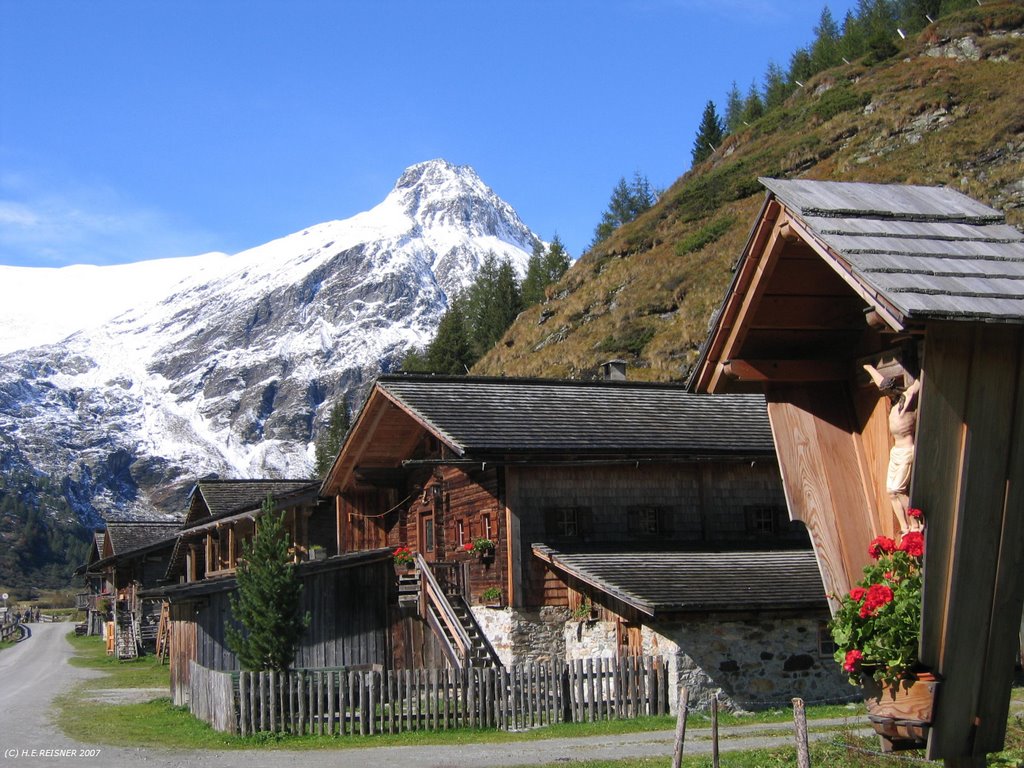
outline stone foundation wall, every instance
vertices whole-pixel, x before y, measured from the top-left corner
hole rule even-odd
[[[818,621],[811,619],[764,619],[746,621],[683,621],[658,624],[655,629],[645,626],[642,633],[643,653],[668,658],[670,690],[678,691],[682,685],[688,689],[691,708],[707,708],[712,697],[729,710],[751,710],[787,705],[795,695],[812,702],[853,700],[855,692],[832,657],[820,657],[818,645]],[[614,657],[616,653],[616,627],[613,621],[568,621],[564,629],[567,658]],[[674,694],[669,701],[674,709],[678,697]]]
[[[473,605],[472,611],[476,620],[496,651],[503,665],[507,666],[525,661],[545,661],[557,657],[565,657],[566,651],[563,629],[569,613],[567,609],[554,607],[544,607],[538,610],[515,610],[511,608],[491,608]]]

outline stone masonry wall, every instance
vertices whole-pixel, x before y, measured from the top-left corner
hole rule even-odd
[[[794,696],[801,696],[806,702],[847,701],[857,697],[832,657],[821,657],[818,646],[818,621],[806,619],[762,619],[745,621],[683,621],[658,624],[656,630],[644,626],[642,636],[644,654],[664,656],[668,659],[670,689],[677,692],[682,685],[688,688],[690,707],[705,708],[715,696],[723,707],[733,710],[751,710],[787,705]],[[564,630],[567,658],[614,657],[616,653],[616,629],[614,621],[567,621]],[[672,695],[670,702],[674,710],[678,696]]]
[[[515,610],[511,608],[492,608],[481,606],[473,606],[472,611],[478,623],[497,653],[503,665],[507,666],[526,661],[545,661],[557,657],[565,657],[566,651],[563,630],[568,614],[565,608],[547,607],[536,610]]]

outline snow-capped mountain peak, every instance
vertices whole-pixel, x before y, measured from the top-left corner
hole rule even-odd
[[[488,252],[510,260],[521,275],[536,239],[511,208],[481,181],[473,169],[434,159],[408,168],[382,203],[349,219],[322,223],[234,255],[214,254],[155,263],[96,268],[96,285],[116,284],[120,294],[138,299],[117,314],[81,311],[93,321],[76,326],[66,323],[58,330],[73,333],[64,340],[0,354],[0,472],[15,468],[62,477],[82,514],[172,512],[194,479],[212,474],[236,477],[307,476],[311,469],[311,440],[334,400],[348,391],[351,405],[358,405],[359,391],[378,371],[390,369],[411,348],[428,342],[452,292],[468,286]],[[16,297],[35,276],[32,270],[6,272],[1,295]],[[50,271],[46,278],[51,288],[73,278],[70,269]]]

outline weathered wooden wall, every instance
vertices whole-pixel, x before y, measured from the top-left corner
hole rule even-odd
[[[554,598],[554,604],[565,604],[546,567],[530,555],[533,542],[552,544],[601,543],[635,546],[658,546],[709,542],[742,545],[743,541],[760,544],[767,538],[748,530],[747,509],[754,507],[772,507],[784,518],[785,500],[777,464],[772,458],[755,461],[682,464],[555,467],[517,467],[508,469],[507,502],[519,527],[519,546],[524,558],[525,593],[520,605],[539,606]],[[566,539],[548,530],[549,509],[571,506],[582,511],[580,535]],[[629,532],[626,521],[631,507],[650,506],[659,510],[659,530],[656,535]],[[795,544],[807,541],[803,530],[786,528],[773,537],[779,543]]]
[[[190,682],[190,662],[197,659],[195,612],[195,605],[191,602],[172,603],[169,610],[170,622],[169,665],[171,694],[174,706],[186,705]]]
[[[937,701],[935,727],[929,740],[929,758],[960,757],[966,744],[976,757],[1003,747],[1015,650],[1024,589],[1020,563],[1024,561],[1024,330],[1017,326],[932,322],[927,327],[923,385],[912,498],[927,520],[921,660],[945,678]]]

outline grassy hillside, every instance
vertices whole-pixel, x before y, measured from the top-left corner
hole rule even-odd
[[[949,186],[1003,211],[1012,225],[1024,224],[1024,3],[999,1],[940,20],[904,43],[898,55],[872,66],[860,61],[820,73],[799,89],[782,106],[728,139],[715,155],[679,179],[652,209],[583,256],[549,292],[547,300],[522,313],[499,344],[472,369],[474,374],[588,378],[594,376],[601,362],[617,356],[631,362],[631,379],[680,380],[687,374],[706,335],[709,319],[723,298],[735,262],[765,197],[758,176],[940,185]]]

